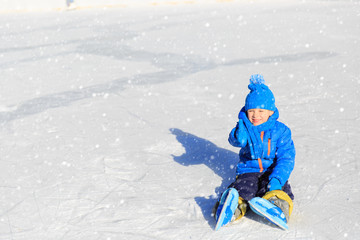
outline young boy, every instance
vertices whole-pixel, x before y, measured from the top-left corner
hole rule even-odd
[[[229,142],[232,146],[241,148],[239,155],[240,159],[236,169],[236,180],[228,187],[237,189],[239,196],[239,204],[234,215],[233,220],[237,220],[246,214],[248,207],[247,202],[255,197],[262,197],[269,200],[282,209],[288,221],[291,214],[294,198],[288,180],[291,173],[294,167],[295,153],[295,148],[291,136],[291,131],[287,126],[277,120],[279,116],[279,112],[275,105],[275,99],[273,94],[264,81],[262,75],[251,75],[249,87],[250,91],[245,100],[245,105],[241,110],[238,116],[239,120],[235,128],[229,133]],[[216,210],[219,203],[217,203],[214,210]]]

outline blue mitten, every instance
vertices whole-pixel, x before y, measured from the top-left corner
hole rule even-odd
[[[235,128],[233,128],[229,135],[229,143],[234,146],[237,147],[245,147],[247,143],[247,132],[244,125],[243,121],[240,119]]]
[[[282,190],[282,187],[279,180],[275,178],[272,178],[269,183],[268,186],[269,191],[278,190]]]
[[[240,144],[242,145],[240,146],[246,146],[247,140],[247,133],[242,119],[239,119],[235,132],[235,136]]]

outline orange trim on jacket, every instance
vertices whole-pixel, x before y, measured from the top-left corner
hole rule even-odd
[[[263,172],[264,169],[263,168],[262,161],[260,157],[259,156],[258,160],[260,171],[261,172]],[[263,141],[264,131],[262,131],[260,135],[262,141]]]
[[[268,141],[268,150],[267,155],[270,156],[271,150],[271,138],[269,138]],[[258,158],[259,168],[260,168],[260,172],[263,172],[264,169],[263,168],[262,162],[261,158]],[[263,141],[264,133],[264,131],[262,131],[260,135],[262,141]]]

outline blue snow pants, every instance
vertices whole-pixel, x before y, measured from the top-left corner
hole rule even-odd
[[[268,190],[267,188],[269,181],[269,172],[266,172],[262,173],[245,173],[237,176],[236,181],[232,183],[229,187],[230,188],[231,187],[237,189],[239,194],[244,200],[248,201],[255,197],[263,197]],[[293,201],[294,197],[294,196],[291,190],[290,184],[287,182],[283,185],[282,191],[283,191],[289,195],[289,196]]]

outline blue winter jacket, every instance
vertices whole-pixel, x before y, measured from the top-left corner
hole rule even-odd
[[[236,174],[239,175],[244,173],[257,172],[263,172],[270,171],[269,180],[275,178],[279,180],[282,187],[288,179],[294,167],[295,159],[295,148],[291,136],[291,131],[286,125],[278,121],[279,113],[277,109],[275,111],[268,121],[255,127],[248,119],[244,107],[239,114],[239,121],[234,129],[229,133],[229,143],[236,147],[242,147],[239,154],[240,160],[237,165]]]

